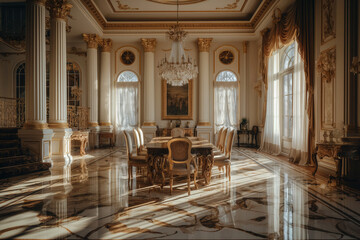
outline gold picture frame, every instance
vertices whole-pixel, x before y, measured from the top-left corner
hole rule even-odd
[[[166,80],[162,80],[162,120],[174,120],[178,119],[183,120],[192,120],[193,118],[192,98],[193,86],[193,80],[190,80],[189,83],[183,86],[172,86],[167,84]]]

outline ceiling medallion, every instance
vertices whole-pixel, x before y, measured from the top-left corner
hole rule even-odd
[[[198,68],[195,63],[192,63],[190,57],[186,58],[184,49],[182,43],[185,39],[188,33],[182,30],[178,22],[179,5],[177,5],[177,22],[175,26],[170,27],[168,34],[169,35],[169,39],[173,41],[169,60],[165,57],[158,66],[160,76],[167,81],[167,83],[173,86],[182,86],[188,84],[189,80],[190,80],[196,77],[198,73]]]

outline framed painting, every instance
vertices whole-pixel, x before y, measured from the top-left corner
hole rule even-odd
[[[178,119],[185,120],[192,120],[192,97],[193,81],[190,79],[189,83],[183,86],[172,86],[167,84],[166,80],[162,80],[162,120],[174,120]]]

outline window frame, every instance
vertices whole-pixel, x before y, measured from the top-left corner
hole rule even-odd
[[[127,69],[118,73],[115,79],[114,83],[115,89],[115,93],[117,89],[123,87],[128,87],[132,86],[137,88],[138,89],[137,100],[137,115],[138,117],[136,127],[139,127],[141,122],[141,97],[141,81],[140,77],[138,73],[132,70],[128,69]],[[122,81],[118,81],[121,75],[126,72],[130,72],[134,74],[136,76],[137,80],[137,81],[128,82]],[[117,100],[115,100],[115,114],[117,114]],[[135,126],[130,126],[133,127]]]
[[[282,47],[279,51],[280,59],[280,67],[278,75],[279,83],[279,100],[280,104],[279,109],[280,113],[280,127],[281,145],[282,153],[286,155],[289,154],[290,149],[284,147],[285,143],[290,144],[291,144],[292,140],[292,137],[284,136],[284,116],[285,118],[284,111],[285,113],[284,106],[284,97],[285,99],[284,90],[284,80],[285,76],[291,74],[291,81],[293,81],[294,75],[294,56],[292,56],[292,64],[290,67],[284,68],[284,63],[287,57],[288,57],[288,53],[292,50],[295,51],[295,43],[293,40],[291,43],[287,45]],[[293,94],[294,90],[293,87],[293,83],[292,85],[292,93],[291,91],[292,102],[291,100],[292,108],[291,119],[293,119]],[[291,132],[293,128],[293,124],[291,130]],[[288,126],[288,130],[290,130],[289,128]]]
[[[227,69],[221,69],[216,75],[214,80],[213,83],[213,112],[214,110],[213,118],[215,131],[216,133],[219,126],[216,125],[215,110],[216,101],[215,96],[215,91],[217,87],[221,87],[221,86],[225,87],[229,87],[234,86],[236,89],[236,100],[237,106],[236,111],[236,122],[235,126],[239,125],[240,117],[239,118],[240,110],[240,84],[240,79],[237,73],[236,74],[233,70]],[[218,79],[219,75],[224,72],[230,72],[234,76],[236,80],[234,81],[218,81]]]

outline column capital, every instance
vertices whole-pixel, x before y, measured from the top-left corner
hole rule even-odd
[[[102,39],[99,43],[99,44],[101,47],[101,51],[104,52],[110,52],[112,47],[112,40],[110,39]]]
[[[84,41],[87,42],[87,47],[90,48],[97,48],[99,43],[103,40],[96,34],[87,34],[83,33],[82,36]]]
[[[247,53],[248,43],[249,42],[245,41],[243,43],[243,53]]]
[[[198,47],[200,52],[208,52],[210,48],[210,45],[213,39],[214,38],[198,38]]]
[[[46,7],[50,14],[50,16],[51,18],[66,19],[69,14],[70,14],[70,10],[73,6],[66,0],[47,0],[46,3]]]
[[[147,38],[149,39],[142,38],[141,41],[141,43],[144,48],[145,52],[153,52],[155,51],[156,45],[157,42],[155,38]]]

